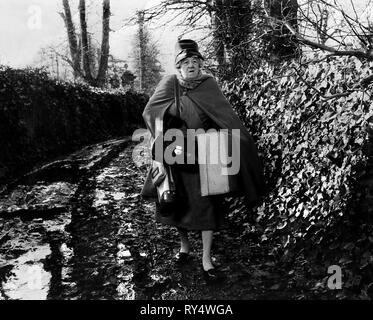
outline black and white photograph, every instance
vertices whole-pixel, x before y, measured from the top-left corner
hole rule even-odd
[[[373,300],[373,0],[0,0],[0,306],[8,300],[104,300],[137,302],[131,306],[136,319],[151,319],[202,316],[239,318],[244,304],[249,301],[267,301]]]

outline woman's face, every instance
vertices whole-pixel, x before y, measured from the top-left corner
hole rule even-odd
[[[191,79],[195,78],[199,75],[200,65],[200,61],[198,57],[190,57],[186,58],[181,61],[180,68],[181,74],[184,79]]]

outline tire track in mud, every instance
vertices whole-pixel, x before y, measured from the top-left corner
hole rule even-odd
[[[200,232],[191,232],[191,261],[183,266],[177,266],[174,260],[179,244],[175,228],[157,224],[154,220],[154,204],[141,199],[140,193],[147,171],[146,165],[139,169],[133,161],[132,154],[135,144],[128,139],[126,145],[113,151],[99,163],[82,174],[66,209],[61,215],[46,217],[39,217],[32,223],[31,228],[26,224],[14,234],[5,234],[0,241],[6,241],[10,237],[20,238],[20,249],[25,241],[20,235],[28,232],[37,233],[35,243],[36,254],[39,255],[38,265],[45,275],[42,299],[148,299],[176,299],[180,300],[219,299],[265,299],[288,298],[294,293],[285,291],[286,281],[284,273],[276,269],[276,264],[264,248],[260,247],[255,241],[244,241],[240,236],[240,230],[230,218],[227,228],[216,233],[213,249],[214,260],[228,276],[225,281],[208,285],[203,280],[201,270],[201,239]],[[7,265],[2,269],[0,260],[0,283],[12,272]],[[229,202],[237,206],[237,201]],[[0,290],[0,299],[4,293]]]
[[[74,201],[72,213],[72,219],[69,231],[72,236],[71,245],[74,251],[74,256],[72,260],[74,264],[72,277],[78,288],[79,299],[150,299],[170,283],[170,279],[157,273],[155,265],[157,260],[165,255],[155,238],[161,236],[152,219],[153,206],[144,202],[139,194],[143,182],[142,178],[146,172],[136,167],[132,159],[132,152],[134,145],[132,144],[115,159],[104,168],[85,178],[76,194]]]

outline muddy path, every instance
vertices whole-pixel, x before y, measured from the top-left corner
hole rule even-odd
[[[255,240],[241,237],[240,227],[228,219],[226,228],[216,234],[213,249],[214,259],[227,276],[226,280],[213,284],[206,285],[201,272],[201,245],[200,232],[191,233],[192,260],[184,266],[177,266],[174,259],[179,243],[175,229],[155,223],[153,218],[154,204],[141,200],[140,193],[146,171],[146,167],[138,168],[132,160],[133,143],[129,139],[115,140],[89,147],[28,176],[1,194],[0,206],[0,300],[13,299],[174,299],[300,299],[309,298],[303,277],[296,278],[292,271],[280,269],[268,249],[259,246]]]

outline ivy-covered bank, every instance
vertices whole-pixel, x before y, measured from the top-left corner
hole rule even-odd
[[[15,175],[31,169],[34,165],[72,151],[84,145],[107,139],[111,137],[132,134],[133,129],[142,125],[141,113],[147,101],[147,96],[131,92],[110,92],[91,88],[85,85],[60,82],[48,78],[47,74],[38,69],[17,70],[0,65],[0,184],[8,181]]]
[[[302,272],[310,275],[314,282],[309,284],[315,292],[322,290],[327,291],[327,268],[332,265],[340,265],[343,276],[343,290],[341,298],[349,292],[365,298],[373,294],[373,176],[371,126],[373,118],[372,97],[372,86],[362,87],[360,81],[373,72],[371,65],[354,58],[315,58],[309,61],[286,63],[277,67],[264,66],[243,78],[225,85],[225,93],[242,119],[255,137],[264,165],[269,192],[263,203],[245,215],[237,215],[236,219],[245,224],[245,233],[252,236],[257,235],[260,242],[273,245],[272,254],[289,267],[289,273],[297,273],[296,266],[301,266]]]

